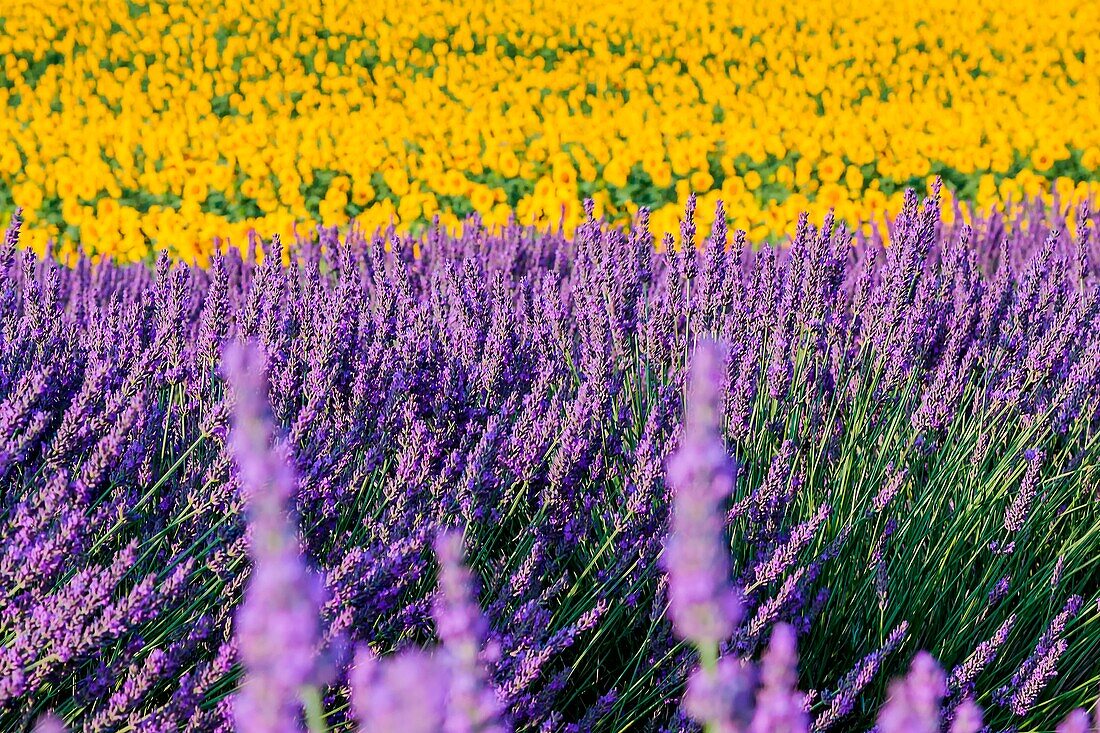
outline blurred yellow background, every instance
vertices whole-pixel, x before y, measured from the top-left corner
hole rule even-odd
[[[983,208],[1037,194],[1074,200],[1100,192],[1100,3],[1031,0],[687,3],[662,0],[406,2],[323,0],[138,0],[7,2],[1,15],[0,211],[25,206],[29,241],[41,249],[48,238],[125,260],[142,260],[157,248],[203,262],[217,236],[242,245],[248,230],[289,235],[295,222],[421,228],[434,216],[453,227],[472,209],[499,225],[514,211],[521,220],[573,227],[582,215],[581,199],[592,196],[603,216],[623,221],[641,204],[652,207],[654,228],[672,230],[689,191],[700,192],[701,227],[722,197],[733,222],[758,238],[786,233],[804,208],[817,219],[830,207],[851,224],[878,221],[897,207],[902,189],[940,174],[958,196]]]

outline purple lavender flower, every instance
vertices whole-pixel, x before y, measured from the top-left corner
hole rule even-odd
[[[438,733],[443,730],[449,682],[447,669],[440,658],[422,650],[408,650],[383,660],[376,659],[365,647],[356,652],[354,665],[349,672],[353,712],[362,730],[380,733]]]
[[[1078,614],[1083,602],[1081,596],[1075,595],[1068,599],[1060,612],[1050,622],[1032,652],[1016,670],[1009,684],[997,689],[994,693],[994,699],[999,705],[1007,706],[1019,717],[1027,714],[1048,682],[1057,674],[1056,666],[1059,659],[1069,646],[1063,637],[1068,623]]]
[[[946,693],[946,679],[942,669],[933,657],[926,652],[919,652],[913,660],[908,676],[891,683],[888,700],[878,715],[878,728],[881,733],[937,733],[940,729],[940,703]]]
[[[1034,705],[1042,691],[1051,680],[1058,674],[1056,666],[1058,661],[1068,648],[1068,644],[1065,639],[1058,639],[1042,656],[1038,657],[1030,673],[1018,688],[1014,692],[1009,701],[1009,707],[1016,716],[1025,716]]]
[[[1012,614],[1004,621],[991,638],[979,644],[964,662],[952,669],[948,681],[948,689],[955,692],[968,690],[978,675],[990,664],[995,660],[1000,649],[1006,641],[1008,636],[1016,622],[1016,615]]]
[[[484,662],[493,653],[485,648],[488,627],[477,603],[472,576],[463,564],[463,542],[461,532],[451,531],[438,535],[435,546],[440,565],[439,574],[440,597],[434,611],[437,628],[449,666],[450,687],[444,730],[448,733],[503,733],[505,727],[501,721],[501,704],[485,673]]]
[[[1079,284],[1083,286],[1089,280],[1090,270],[1090,237],[1091,231],[1089,215],[1089,202],[1085,201],[1080,204],[1077,215],[1076,224],[1077,231],[1074,243],[1077,263]]]
[[[1006,575],[997,581],[987,595],[987,602],[988,606],[994,606],[1007,596],[1011,587],[1011,577]]]
[[[860,662],[841,679],[835,692],[830,695],[828,701],[828,708],[818,715],[813,722],[811,729],[816,732],[828,730],[838,721],[849,714],[854,708],[857,697],[878,673],[885,658],[895,651],[908,634],[908,622],[903,622],[890,633],[882,647],[863,658]]]
[[[721,505],[732,493],[736,468],[726,451],[719,430],[722,403],[720,389],[723,361],[721,349],[713,342],[699,341],[693,360],[684,437],[680,448],[669,460],[668,479],[673,491],[672,525],[662,562],[669,576],[669,613],[678,635],[698,645],[715,645],[731,635],[742,613],[739,593],[731,586],[729,550],[723,529]]]
[[[696,668],[689,676],[683,702],[684,711],[695,720],[706,724],[707,730],[713,733],[737,733],[744,730],[753,718],[753,691],[755,687],[755,672],[751,665],[735,658],[723,657],[711,668],[703,667]]]
[[[1039,473],[1043,460],[1043,452],[1029,450],[1026,455],[1027,467],[1018,491],[1005,513],[1004,526],[1009,533],[1015,533],[1022,529],[1030,513],[1031,507],[1039,486]]]
[[[40,717],[35,724],[34,733],[66,733],[67,729],[62,721],[52,713]]]
[[[770,643],[760,665],[760,675],[761,687],[756,696],[756,706],[749,730],[753,733],[805,733],[809,726],[809,718],[802,705],[803,695],[798,690],[796,638],[794,629],[787,624],[777,624],[773,629]]]
[[[241,490],[247,506],[254,566],[236,622],[241,658],[247,676],[234,703],[234,716],[238,730],[272,733],[300,730],[299,717],[303,689],[318,682],[317,652],[320,639],[320,611],[323,601],[321,584],[308,572],[300,553],[295,519],[288,505],[296,492],[296,479],[285,458],[272,446],[273,430],[268,405],[264,358],[255,346],[234,346],[226,352],[226,373],[235,397],[230,445],[239,468]]]
[[[753,581],[749,589],[775,581],[793,564],[797,556],[810,542],[816,535],[819,529],[831,513],[831,508],[824,504],[819,506],[810,519],[796,526],[791,532],[786,542],[776,549],[768,560],[754,567]]]
[[[1053,569],[1050,582],[1052,592],[1057,590],[1061,583],[1063,573],[1065,565],[1065,554],[1060,554]]]
[[[872,551],[871,565],[875,575],[875,588],[879,609],[885,609],[889,600],[889,586],[888,567],[886,552],[888,541],[897,528],[897,521],[892,518],[887,521]]]
[[[743,627],[739,637],[740,646],[751,648],[753,643],[765,629],[777,619],[781,611],[793,603],[801,601],[800,594],[804,579],[817,571],[812,567],[799,567],[786,578],[775,595],[767,600],[758,607],[750,620]]]
[[[981,709],[972,698],[968,697],[954,710],[954,716],[949,728],[949,733],[978,733],[984,729],[983,714]]]
[[[893,468],[893,463],[886,467],[889,477],[872,501],[872,507],[875,514],[880,513],[884,511],[900,490],[908,473],[903,469],[897,470]]]
[[[7,312],[15,307],[15,300],[17,296],[17,284],[14,279],[10,278],[12,268],[15,262],[16,250],[19,243],[21,229],[23,221],[22,214],[22,209],[17,207],[13,212],[9,223],[5,231],[3,243],[0,247],[0,274],[5,280],[3,298],[3,306]],[[9,313],[4,313],[5,317],[10,317]]]

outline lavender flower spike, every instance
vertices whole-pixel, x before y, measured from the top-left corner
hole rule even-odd
[[[1004,520],[1004,527],[1010,533],[1015,533],[1020,531],[1026,523],[1035,497],[1039,490],[1040,476],[1040,471],[1044,455],[1042,451],[1029,450],[1025,454],[1025,459],[1027,466],[1017,494],[1006,510]]]
[[[803,695],[797,689],[797,645],[795,630],[787,624],[777,624],[773,630],[769,647],[762,660],[760,673],[761,686],[756,699],[756,708],[751,724],[750,733],[806,733],[809,727],[809,718],[802,705]]]
[[[700,340],[694,353],[683,442],[668,464],[668,481],[674,493],[670,534],[665,547],[663,563],[669,577],[669,612],[675,631],[682,637],[701,647],[714,646],[732,634],[742,614],[740,596],[730,582],[730,551],[725,535],[721,505],[732,492],[736,473],[735,465],[726,452],[720,430],[722,403],[721,379],[724,369],[722,350],[715,342]]]
[[[1056,728],[1056,733],[1091,733],[1090,728],[1090,722],[1088,712],[1079,708],[1072,711]]]
[[[853,709],[858,696],[873,679],[880,669],[885,658],[895,651],[908,634],[909,625],[907,621],[902,621],[888,636],[882,647],[866,656],[841,679],[835,692],[829,696],[828,708],[819,714],[812,723],[811,730],[817,732],[828,730],[839,720],[849,714]]]
[[[683,710],[697,721],[706,722],[706,733],[741,733],[753,718],[753,700],[752,693],[755,686],[755,672],[749,664],[734,657],[727,656],[720,659],[712,668],[698,667],[689,676],[683,700]]]
[[[378,660],[364,647],[357,652],[354,666],[349,672],[352,707],[362,730],[374,733],[437,733],[443,729],[448,678],[446,670],[439,658],[419,649],[406,651],[385,660]]]
[[[233,706],[237,733],[280,733],[300,730],[300,700],[304,689],[317,681],[316,651],[320,635],[321,586],[307,570],[299,551],[296,520],[286,506],[295,493],[296,479],[286,460],[272,447],[273,427],[268,404],[264,357],[256,347],[235,345],[226,351],[226,376],[236,399],[229,444],[238,466],[241,490],[246,502],[251,539],[250,550],[254,565],[236,621],[240,652],[246,676]]]
[[[1068,598],[1061,612],[1052,619],[1033,651],[1017,669],[1009,684],[994,691],[994,699],[1000,706],[1008,705],[1017,716],[1024,716],[1029,712],[1048,681],[1057,675],[1056,665],[1062,654],[1066,651],[1067,643],[1062,636],[1068,624],[1080,610],[1083,600],[1078,594]]]
[[[51,712],[39,718],[34,727],[34,733],[66,733],[67,729],[62,721]]]
[[[964,662],[953,668],[948,681],[948,687],[953,692],[966,690],[972,685],[975,678],[991,663],[995,660],[1000,649],[1004,644],[1016,622],[1017,614],[1012,614],[1004,621],[991,638],[979,644]]]
[[[983,714],[981,709],[969,696],[954,710],[954,716],[949,729],[949,733],[978,733],[984,728]]]
[[[907,677],[893,682],[890,687],[889,699],[880,712],[878,719],[878,727],[881,733],[936,733],[940,730],[941,702],[946,693],[946,676],[937,661],[927,652],[919,652],[914,659]]]
[[[1025,716],[1032,709],[1042,691],[1051,680],[1059,674],[1056,667],[1058,661],[1069,647],[1065,639],[1059,639],[1043,656],[1039,658],[1030,675],[1011,698],[1009,707],[1016,716]]]
[[[451,531],[438,535],[435,546],[439,562],[439,585],[440,597],[434,612],[437,629],[450,665],[450,691],[444,727],[445,733],[502,733],[507,729],[501,723],[500,702],[487,677],[482,661],[488,627],[477,603],[471,573],[463,564],[463,542],[461,532]]]

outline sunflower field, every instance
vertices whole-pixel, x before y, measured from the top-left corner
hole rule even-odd
[[[1096,194],[1100,158],[1100,8],[1094,2],[1002,0],[907,2],[707,3],[609,0],[591,5],[560,0],[394,3],[347,0],[7,1],[0,15],[0,135],[0,212],[23,206],[29,243],[41,251],[47,240],[130,262],[160,249],[205,264],[217,238],[242,244],[249,229],[290,237],[294,224],[359,225],[368,230],[391,223],[418,232],[436,217],[452,229],[474,210],[489,224],[540,222],[573,230],[583,217],[581,201],[592,197],[600,215],[622,223],[645,205],[657,231],[674,231],[689,192],[698,194],[703,225],[721,198],[730,217],[756,240],[790,235],[802,210],[819,219],[830,208],[853,227],[879,225],[899,211],[903,191],[938,176],[948,183],[942,206],[953,217],[956,198],[983,210],[1037,196],[1067,202]]]

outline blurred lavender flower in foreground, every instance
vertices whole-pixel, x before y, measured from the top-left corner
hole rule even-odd
[[[62,721],[52,713],[50,713],[40,717],[37,721],[34,727],[34,733],[66,733],[67,729]]]
[[[677,634],[701,647],[716,645],[731,635],[742,615],[740,596],[730,583],[730,552],[724,529],[722,504],[733,492],[736,468],[726,451],[721,435],[723,354],[717,343],[703,340],[697,344],[692,362],[683,442],[668,463],[668,481],[674,493],[670,534],[666,542],[663,563],[669,577],[669,613]]]
[[[439,658],[425,651],[415,649],[402,652],[390,658],[378,660],[364,648],[359,650],[349,674],[353,710],[362,730],[372,733],[437,733],[443,729],[448,681],[446,670]]]
[[[879,713],[878,726],[881,733],[939,733],[941,716],[940,705],[946,693],[946,677],[941,667],[929,653],[922,651],[913,659],[908,676],[893,682],[890,687],[888,700]]]
[[[755,672],[751,665],[741,660],[728,656],[720,659],[712,667],[702,666],[697,668],[689,675],[683,701],[683,710],[697,721],[705,722],[708,733],[737,733],[744,730],[752,718],[753,704],[753,691],[756,683]]]
[[[978,733],[983,729],[984,723],[981,708],[970,698],[966,698],[956,709],[949,728],[949,733]]]
[[[726,733],[741,730],[751,718],[752,668],[733,658],[717,659],[718,644],[732,635],[743,613],[740,595],[730,581],[730,551],[725,535],[723,504],[733,492],[736,470],[722,439],[724,353],[717,343],[703,339],[697,343],[692,362],[682,445],[668,461],[668,481],[673,493],[671,529],[662,559],[669,578],[669,615],[677,634],[697,646],[702,663],[689,677],[683,705],[685,712],[706,726],[707,733]]]
[[[760,674],[761,688],[757,694],[756,707],[750,729],[751,733],[805,733],[809,726],[809,718],[803,707],[803,695],[797,690],[797,644],[795,630],[787,624],[777,624],[774,628],[769,646],[761,661]]]
[[[460,532],[450,531],[438,535],[435,546],[439,562],[439,598],[434,611],[437,628],[450,669],[450,689],[444,730],[448,733],[502,733],[507,729],[501,722],[501,704],[487,677],[483,663],[486,656],[492,656],[492,648],[484,655],[488,626],[478,606],[471,573],[463,564],[463,540]]]
[[[1056,729],[1056,733],[1090,733],[1096,729],[1091,726],[1088,713],[1082,709],[1078,709],[1071,712],[1065,719]]]
[[[301,699],[306,687],[318,683],[317,648],[320,637],[320,610],[323,600],[321,583],[307,570],[300,552],[296,519],[288,507],[296,491],[296,478],[286,459],[273,446],[273,426],[269,408],[265,358],[254,345],[233,345],[225,355],[226,373],[235,401],[229,444],[238,465],[241,491],[246,503],[251,538],[252,572],[235,622],[246,679],[234,701],[234,717],[239,733],[277,733],[300,730]]]

